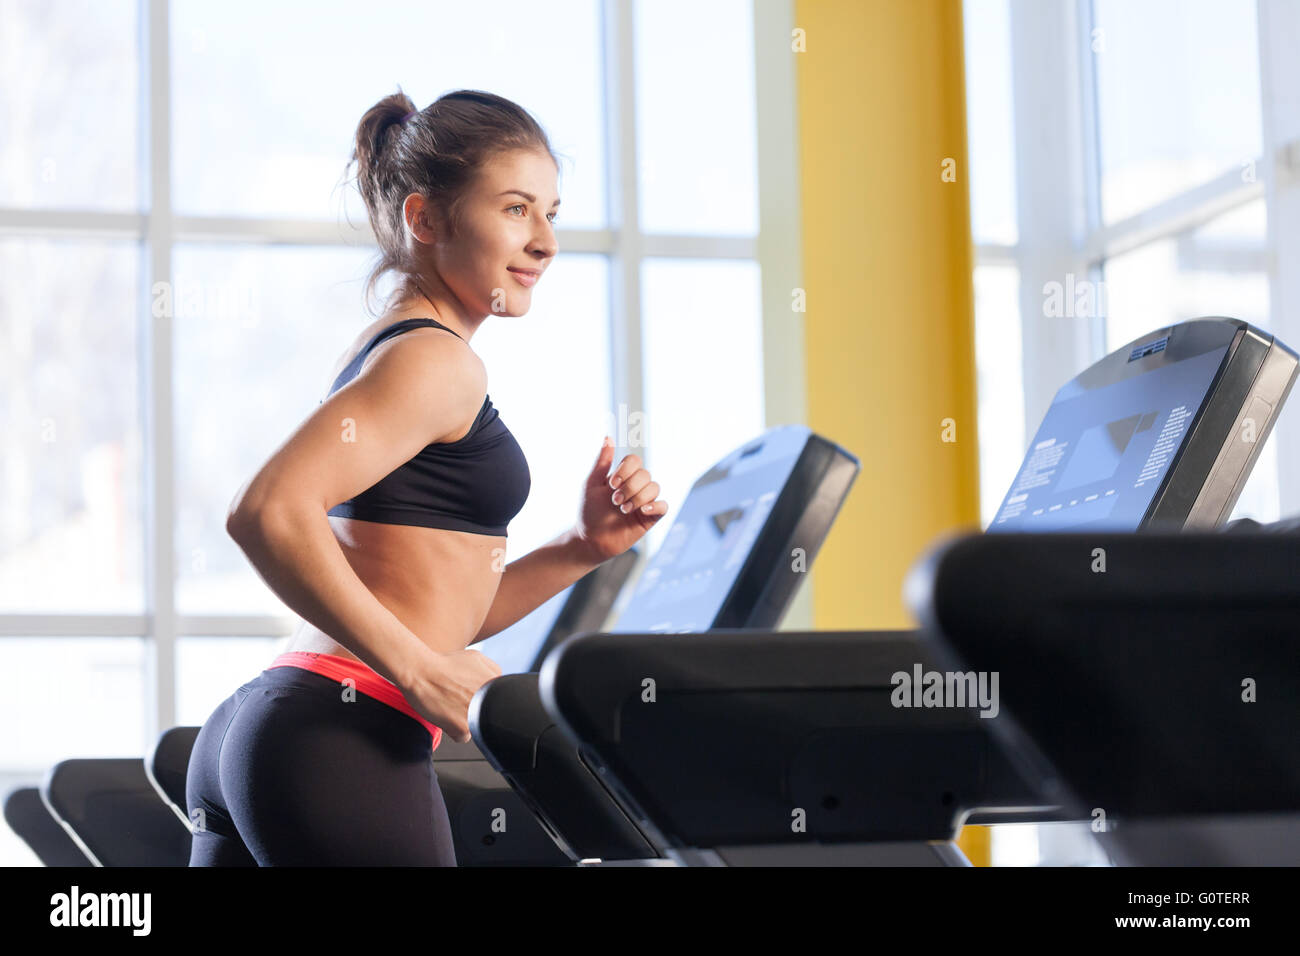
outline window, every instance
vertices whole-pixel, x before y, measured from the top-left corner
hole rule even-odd
[[[754,85],[754,42],[751,0],[725,0],[703,4],[687,0],[637,0],[635,7],[638,170],[641,226],[646,233],[755,236],[758,231],[756,128]],[[705,108],[683,108],[694,101],[712,105]]]
[[[1018,298],[1019,275],[1015,265],[978,264],[975,269],[976,359],[979,421],[981,526],[986,527],[990,524],[1015,478],[1024,455],[1027,440],[1023,428],[1023,397],[1019,374],[1021,358]]]
[[[50,4],[36,0],[13,0],[4,6],[3,98],[4,137],[0,139],[0,208],[127,212],[139,210],[143,198],[139,191],[141,159],[138,149],[140,49],[138,45],[138,0],[96,0],[92,2]]]
[[[143,609],[142,432],[138,386],[140,340],[138,326],[141,256],[139,243],[109,238],[46,238],[34,235],[0,239],[0,349],[0,394],[10,441],[2,463],[4,495],[0,497],[0,610],[11,613],[140,613]]]
[[[6,693],[0,696],[0,719],[6,729],[0,747],[5,772],[24,771],[40,776],[60,759],[76,757],[104,757],[130,755],[129,743],[139,740],[145,723],[144,688],[145,668],[144,641],[138,637],[63,637],[53,638],[5,636],[4,645],[6,668],[21,679],[11,681]]]
[[[693,482],[721,457],[763,432],[762,331],[759,325],[759,274],[755,262],[657,258],[644,263],[642,276],[646,382],[645,415],[649,453],[655,463],[652,472],[670,509],[668,517],[655,526],[638,547],[651,554],[667,532],[669,520],[686,497]]]
[[[1104,221],[1113,224],[1226,173],[1240,173],[1261,155],[1260,68],[1255,0],[1094,0],[1090,35],[1095,67],[1098,129],[1100,136],[1101,203]]]
[[[494,0],[489,4],[413,4],[399,0],[373,0],[360,8],[347,0],[301,0],[275,4],[238,0],[216,6],[203,0],[171,0],[173,189],[176,212],[188,215],[282,217],[365,223],[365,209],[354,189],[343,190],[339,184],[357,121],[376,100],[401,86],[420,107],[455,88],[484,89],[516,101],[540,120],[558,152],[573,159],[574,168],[562,171],[563,229],[605,227],[605,149],[602,135],[601,22],[598,0],[561,0],[546,6],[546,16],[525,0]]]
[[[1014,121],[1012,106],[1012,72],[1009,0],[966,0],[964,11],[964,49],[966,61],[967,129],[971,187],[970,194],[973,234],[977,243],[1015,244],[1018,235],[1017,217]]]
[[[1100,167],[1095,171],[1103,229],[1083,240],[1102,254],[1091,266],[1102,269],[1105,343],[1097,358],[1161,326],[1204,316],[1229,316],[1271,330],[1266,201],[1258,178],[1262,151],[1261,61],[1255,0],[1177,2],[1152,0],[1139,4],[1094,0],[1083,14],[1088,15]],[[1276,439],[1266,443],[1229,521],[1248,516],[1261,521],[1277,520],[1281,509]]]

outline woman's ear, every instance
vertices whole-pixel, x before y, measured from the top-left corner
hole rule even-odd
[[[434,241],[434,231],[428,213],[428,206],[424,198],[417,193],[412,193],[406,197],[403,206],[403,216],[407,231],[420,241],[428,243]]]

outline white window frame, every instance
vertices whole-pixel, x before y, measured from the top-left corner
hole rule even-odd
[[[169,318],[152,316],[150,289],[171,276],[173,244],[194,241],[287,244],[327,247],[375,244],[368,223],[357,224],[351,234],[338,222],[175,215],[171,205],[170,53],[169,0],[140,0],[141,171],[149,198],[148,212],[138,214],[75,210],[31,210],[0,207],[0,235],[141,240],[147,252],[138,314],[146,318],[139,359],[144,419],[144,494],[145,614],[0,614],[0,637],[145,636],[147,694],[143,748],[150,749],[162,731],[176,724],[176,642],[182,636],[284,637],[293,632],[295,616],[247,614],[180,615],[175,605],[175,498],[173,329]],[[760,228],[759,237],[642,234],[637,209],[635,58],[633,0],[601,0],[609,229],[562,229],[557,233],[564,251],[608,256],[613,407],[643,408],[640,275],[642,262],[651,257],[740,259],[758,262],[762,278],[765,423],[804,421],[803,335],[800,315],[790,310],[791,290],[801,285],[794,63],[788,45],[794,22],[793,0],[753,0]],[[810,627],[810,581],[787,615],[784,627]]]

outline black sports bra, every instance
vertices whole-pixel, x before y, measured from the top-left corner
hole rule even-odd
[[[527,461],[519,445],[491,403],[488,395],[468,433],[456,442],[433,443],[364,492],[329,509],[329,515],[383,523],[418,526],[501,536],[507,535],[507,524],[523,507],[532,485]],[[431,318],[411,318],[394,324],[378,332],[341,372],[329,391],[331,395],[357,375],[368,353],[384,340],[416,327],[434,326],[457,334]]]

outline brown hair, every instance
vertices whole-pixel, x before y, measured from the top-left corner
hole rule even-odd
[[[520,149],[546,150],[559,168],[560,162],[544,130],[528,112],[514,102],[488,92],[464,89],[444,94],[427,107],[419,110],[399,86],[397,92],[381,99],[364,114],[356,130],[354,148],[348,167],[356,165],[355,179],[381,252],[366,281],[365,300],[368,310],[376,282],[391,269],[408,275],[416,271],[406,252],[403,207],[405,197],[414,192],[427,197],[453,237],[458,234],[462,202],[481,165],[499,154]]]

